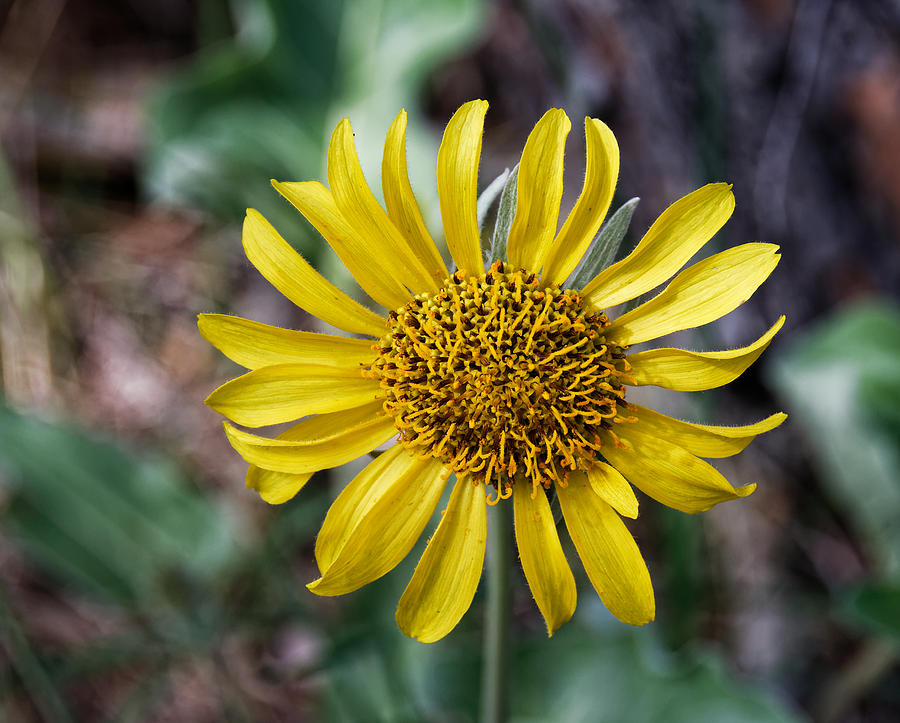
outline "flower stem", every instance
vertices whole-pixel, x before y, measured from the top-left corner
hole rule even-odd
[[[487,584],[487,603],[483,647],[482,693],[480,723],[502,723],[506,720],[509,688],[508,671],[509,628],[511,601],[510,571],[513,532],[511,500],[501,500],[491,511],[492,522],[488,537]]]

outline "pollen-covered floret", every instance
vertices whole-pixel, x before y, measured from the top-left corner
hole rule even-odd
[[[457,270],[436,295],[421,295],[390,316],[391,331],[376,345],[379,355],[371,369],[386,391],[385,410],[393,416],[405,446],[443,460],[449,469],[496,486],[498,497],[508,497],[517,479],[549,488],[553,483],[565,484],[572,469],[589,469],[603,443],[601,432],[628,418],[623,383],[629,369],[623,348],[606,340],[603,329],[610,324],[605,314],[586,311],[577,292],[553,285],[542,287],[536,275],[523,270],[512,270],[497,262],[481,280]]]

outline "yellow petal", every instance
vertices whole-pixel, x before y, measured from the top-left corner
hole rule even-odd
[[[749,495],[756,488],[755,484],[747,485],[736,489],[713,467],[676,444],[660,438],[641,433],[636,429],[637,425],[630,425],[627,430],[617,429],[617,434],[629,449],[623,449],[610,444],[603,447],[603,455],[635,486],[654,499],[670,507],[688,513],[704,511],[721,502]]]
[[[475,100],[462,105],[452,117],[445,130],[437,159],[437,188],[445,237],[451,254],[459,269],[475,276],[484,276],[477,216],[477,185],[484,119],[488,106],[487,101]]]
[[[565,140],[572,124],[561,109],[550,109],[536,124],[525,144],[518,170],[516,211],[507,242],[507,257],[512,266],[539,273],[555,235],[563,188],[563,175]]]
[[[413,457],[400,443],[395,445],[374,459],[345,487],[332,504],[316,539],[315,556],[319,570],[327,570],[333,562],[359,522],[363,518],[374,502],[390,484],[393,478],[402,473]]]
[[[433,240],[426,227],[418,204],[410,184],[407,168],[406,138],[407,115],[405,110],[401,110],[390,127],[386,137],[382,163],[382,185],[386,208],[390,219],[407,240],[411,249],[438,284],[449,276],[449,272]]]
[[[396,309],[406,304],[410,299],[410,294],[399,280],[391,273],[391,265],[381,262],[389,257],[381,254],[382,249],[372,245],[372,237],[359,234],[342,215],[331,192],[319,182],[281,182],[272,180],[272,186],[309,221],[330,245],[359,285],[371,298],[388,309]]]
[[[671,348],[655,349],[628,355],[627,360],[633,368],[628,372],[636,385],[654,385],[680,391],[697,391],[715,388],[729,383],[738,377],[760,356],[783,325],[785,317],[781,316],[775,324],[761,337],[751,345],[734,350],[707,352],[696,352]]]
[[[310,266],[274,229],[257,211],[248,208],[243,227],[243,245],[248,259],[275,288],[296,305],[329,324],[346,331],[380,337],[386,332],[386,320],[352,299],[332,285]]]
[[[273,505],[281,504],[291,499],[302,489],[315,472],[295,474],[265,470],[252,464],[248,469],[246,480],[246,486],[257,491],[262,499],[266,502]]]
[[[198,324],[201,335],[210,343],[235,362],[249,369],[253,369],[283,363],[309,363],[358,369],[370,366],[376,355],[370,341],[303,331],[296,331],[268,325],[234,316],[218,314],[199,314]]]
[[[342,544],[334,551],[330,564],[321,571],[321,577],[306,586],[317,595],[332,596],[351,592],[389,572],[407,555],[417,541],[437,506],[446,483],[446,473],[441,461],[432,458],[422,459],[410,453],[398,455],[397,461],[382,472],[379,480],[372,483],[372,489],[365,512],[357,517],[354,525],[342,539]]]
[[[486,538],[486,506],[484,485],[472,483],[471,479],[461,478],[454,486],[447,509],[435,533],[429,542],[399,602],[395,618],[400,630],[408,636],[427,643],[441,639],[453,629],[469,607],[477,589],[483,567]]]
[[[625,258],[604,270],[588,283],[583,292],[583,297],[597,308],[607,308],[636,297],[655,288],[673,276],[728,220],[734,210],[734,198],[729,184],[713,183],[702,187],[669,206],[650,228],[632,252]]]
[[[536,496],[532,500],[530,485],[517,485],[514,492],[515,535],[523,570],[538,607],[546,622],[549,635],[570,619],[575,609],[577,596],[575,580],[561,546],[548,500],[543,489],[538,489]]]
[[[665,439],[700,457],[713,458],[722,458],[738,454],[758,435],[769,431],[780,425],[788,416],[783,413],[776,413],[754,424],[741,426],[720,426],[695,424],[675,419],[639,405],[629,404],[629,410],[638,420],[635,426],[638,430],[655,437]]]
[[[387,262],[385,269],[415,294],[438,289],[437,281],[412,251],[406,240],[393,224],[372,193],[364,177],[357,155],[353,139],[353,132],[349,122],[345,117],[338,125],[333,133],[329,147],[327,172],[329,183],[340,212],[347,221],[368,244],[370,258],[383,259]]]
[[[656,338],[675,331],[699,326],[724,316],[745,302],[770,274],[779,261],[778,246],[764,243],[748,243],[723,251],[695,264],[681,272],[659,295],[613,321],[604,331],[607,338],[620,344],[630,345]]]
[[[311,414],[319,414],[357,407],[375,400],[381,389],[378,381],[362,377],[359,371],[312,364],[279,364],[250,371],[224,384],[212,392],[206,400],[208,406],[235,422],[244,426],[257,427],[298,419]]]
[[[570,476],[567,488],[557,486],[557,491],[567,528],[590,580],[607,609],[620,621],[633,625],[642,625],[654,619],[655,601],[649,573],[635,541],[616,512],[598,496],[584,474],[576,471]]]
[[[596,462],[585,474],[594,492],[621,515],[634,519],[638,517],[638,501],[631,486],[615,468],[601,462]]]
[[[612,201],[619,172],[619,150],[614,134],[604,123],[597,119],[585,118],[586,158],[586,174],[582,192],[556,238],[545,262],[543,276],[544,282],[562,284],[571,274],[595,237],[607,213]]]
[[[249,463],[267,469],[284,473],[299,474],[337,466],[358,458],[392,438],[396,433],[392,418],[379,414],[381,407],[380,402],[351,409],[314,416],[295,425],[274,439],[262,437],[245,432],[225,423],[226,434],[233,448]]]

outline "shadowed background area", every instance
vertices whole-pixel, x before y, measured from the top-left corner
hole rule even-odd
[[[640,398],[673,415],[710,423],[748,423],[783,409],[791,418],[738,457],[715,463],[735,484],[758,482],[755,494],[694,518],[641,498],[641,517],[630,525],[648,562],[657,593],[658,622],[637,631],[606,614],[572,554],[581,596],[575,618],[549,640],[520,570],[515,573],[512,720],[516,721],[885,722],[900,718],[900,11],[892,0],[600,0],[126,0],[12,0],[0,5],[0,715],[9,721],[468,721],[478,708],[482,595],[452,635],[430,647],[406,640],[393,623],[393,609],[424,543],[394,573],[344,598],[317,598],[303,587],[317,575],[311,548],[328,504],[360,464],[318,474],[294,501],[272,508],[243,486],[244,467],[203,398],[239,370],[199,338],[196,313],[223,312],[293,328],[313,328],[311,320],[274,291],[242,256],[239,225],[246,207],[258,208],[325,275],[352,293],[355,285],[322,240],[271,188],[269,181],[323,179],[326,142],[337,120],[350,116],[367,179],[377,190],[384,133],[401,106],[408,110],[410,175],[427,220],[440,236],[433,168],[442,127],[460,104],[475,97],[490,100],[479,185],[515,164],[530,128],[548,107],[562,107],[571,117],[563,214],[573,205],[584,175],[583,115],[602,118],[617,135],[623,160],[615,204],[640,196],[625,252],[669,203],[710,180],[733,182],[738,208],[702,256],[747,240],[779,243],[784,259],[750,302],[713,325],[677,335],[672,344],[700,350],[749,344],[784,312],[787,324],[760,362],[727,388],[687,395],[642,387]]]

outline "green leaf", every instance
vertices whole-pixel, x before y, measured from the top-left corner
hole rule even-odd
[[[510,173],[501,194],[493,234],[491,240],[490,263],[499,260],[506,260],[506,247],[509,234],[515,216],[517,197],[517,183],[518,163]]]
[[[629,228],[634,211],[640,201],[639,197],[634,197],[623,204],[603,226],[594,239],[583,257],[565,285],[566,288],[577,289],[582,289],[598,274],[613,263],[620,246]]]
[[[846,597],[845,609],[850,617],[858,626],[867,631],[875,634],[888,636],[900,642],[900,584],[894,582],[890,583],[870,583],[855,590]]]
[[[358,143],[363,168],[379,169],[385,130],[404,105],[415,115],[418,87],[437,64],[472,41],[482,26],[484,0],[439,0],[427,3],[399,0],[249,0],[235,4],[235,38],[207,47],[154,93],[149,102],[149,141],[144,160],[144,184],[153,197],[172,203],[197,205],[222,218],[236,220],[252,205],[289,232],[296,214],[272,192],[268,179],[303,180],[322,177],[327,140],[334,125],[343,116],[351,117],[360,136]],[[423,181],[426,211],[433,200],[435,138],[419,119],[410,118],[408,149],[411,177]],[[308,234],[312,250],[320,248],[315,235]]]
[[[73,720],[57,688],[49,677],[9,604],[4,591],[0,587],[0,638],[3,642],[8,662],[16,672],[25,690],[44,719],[50,723],[67,723]],[[0,695],[0,699],[6,696]]]
[[[891,406],[900,393],[900,310],[887,304],[867,303],[842,312],[822,322],[794,343],[790,349],[773,358],[769,367],[774,385],[787,404],[791,424],[799,425],[814,451],[813,458],[832,503],[845,513],[862,537],[882,574],[895,575],[900,573],[900,436],[896,407]]]
[[[489,212],[505,186],[511,171],[507,168],[500,174],[482,191],[477,200],[477,216],[479,228],[484,232],[485,221]]]
[[[515,691],[511,720],[520,723],[543,721],[665,721],[669,723],[695,723],[699,721],[726,721],[730,723],[786,723],[797,720],[764,692],[731,680],[719,658],[710,652],[690,652],[677,656],[664,651],[654,637],[652,627],[636,630],[626,628],[610,617],[595,598],[579,601],[579,614],[556,633],[551,641],[534,639],[519,648],[515,657]],[[553,665],[547,665],[548,655],[552,655]]]
[[[9,501],[2,514],[3,523],[32,557],[70,584],[108,600],[131,605],[151,606],[170,599],[186,584],[207,583],[226,565],[233,548],[230,524],[224,512],[194,491],[173,464],[163,459],[138,457],[111,443],[98,440],[73,427],[50,424],[0,407],[0,467],[11,484]]]

